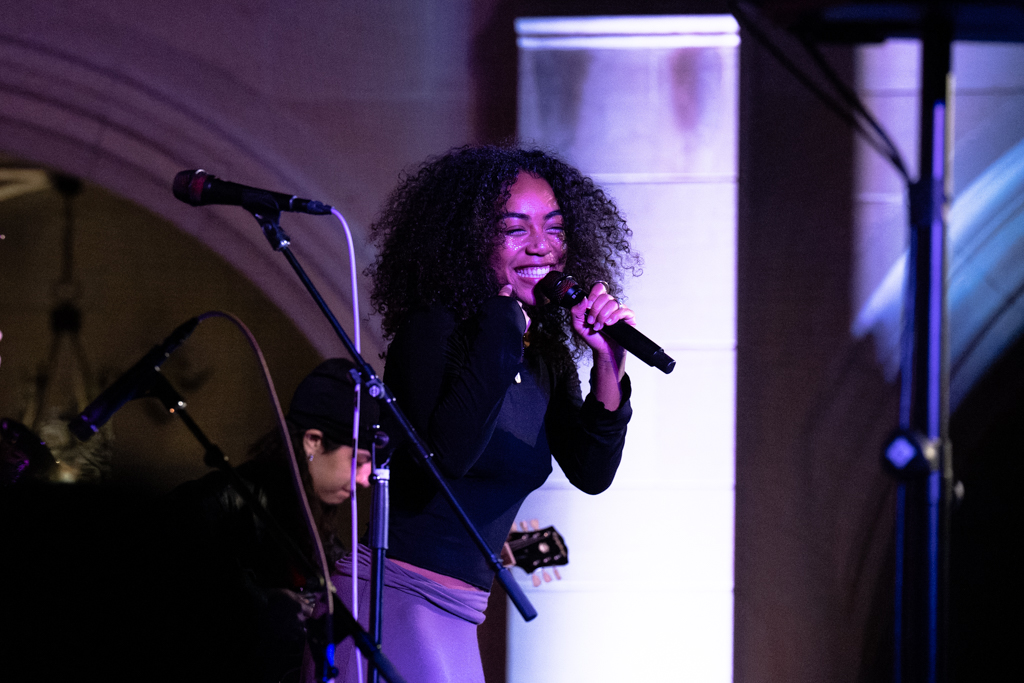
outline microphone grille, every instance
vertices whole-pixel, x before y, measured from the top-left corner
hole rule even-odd
[[[202,203],[202,192],[208,177],[211,177],[202,169],[188,170],[179,172],[174,179],[172,188],[174,196],[180,200],[193,206],[200,206]]]
[[[570,308],[584,299],[585,295],[576,280],[571,276],[558,271],[551,271],[539,282],[539,287],[548,299],[565,308]]]

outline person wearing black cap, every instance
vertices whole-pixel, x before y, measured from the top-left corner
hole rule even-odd
[[[319,366],[302,381],[292,401],[287,420],[294,436],[301,431],[301,443],[295,438],[295,456],[305,455],[308,480],[307,494],[312,494],[323,505],[337,505],[348,499],[351,493],[352,427],[354,392],[354,381],[349,373],[353,368],[352,362],[342,359],[330,359]],[[369,429],[377,423],[378,409],[376,402],[368,398],[360,402],[361,444],[368,444],[371,437]],[[355,485],[367,487],[370,472],[369,451],[361,447],[358,457]]]
[[[221,471],[217,471],[178,487],[167,498],[163,519],[173,552],[161,547],[162,562],[172,562],[166,570],[178,599],[168,598],[169,610],[181,620],[177,625],[168,624],[174,650],[189,652],[189,658],[179,660],[180,669],[167,672],[170,680],[201,677],[222,680],[279,681],[301,663],[305,621],[312,609],[312,595],[305,591],[305,579],[298,564],[274,539]],[[356,388],[349,359],[325,360],[303,379],[295,391],[286,420],[305,492],[328,557],[333,562],[345,552],[346,508],[354,486],[367,487],[370,470],[370,452],[361,446],[370,443],[378,417],[377,403],[364,392],[360,403],[360,450],[353,453],[353,413]],[[250,447],[250,459],[236,470],[262,504],[308,557],[313,559],[313,544],[304,523],[280,431],[275,428]],[[351,480],[352,457],[357,457],[356,481]],[[203,660],[200,672],[190,667]]]

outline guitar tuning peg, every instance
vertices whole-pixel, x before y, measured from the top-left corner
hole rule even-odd
[[[533,530],[539,530],[540,528],[539,520],[535,518],[530,521],[530,524]]]
[[[552,566],[552,570],[556,579],[561,580],[562,578],[557,568]]]
[[[550,574],[548,573],[546,569],[543,569],[542,572],[544,582],[551,582],[552,578]]]
[[[535,572],[531,575],[533,586],[535,587],[539,587],[541,583],[541,577]]]
[[[522,519],[519,523],[519,527],[521,532],[527,532],[528,530],[528,526],[526,521]]]

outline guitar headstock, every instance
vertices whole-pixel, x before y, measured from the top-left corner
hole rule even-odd
[[[521,523],[519,531],[514,530],[510,532],[506,541],[514,559],[514,565],[521,566],[528,574],[540,569],[568,564],[568,550],[564,540],[552,525],[541,530],[538,523],[534,521],[530,530],[525,523]],[[540,578],[535,576],[534,581],[535,585],[539,584]],[[544,580],[551,580],[549,575],[544,572]],[[557,576],[557,570],[553,570]]]

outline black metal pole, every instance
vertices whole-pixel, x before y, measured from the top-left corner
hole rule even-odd
[[[919,178],[910,191],[911,227],[906,296],[900,427],[923,436],[937,455],[924,473],[902,479],[898,485],[896,532],[895,680],[899,683],[940,683],[948,680],[947,634],[949,533],[952,493],[952,454],[948,439],[949,399],[948,324],[946,286],[948,263],[946,212],[947,136],[952,33],[952,19],[945,6],[929,8],[922,29],[922,69]]]
[[[372,552],[370,610],[370,636],[374,644],[379,647],[382,645],[384,564],[388,538],[390,470],[385,465],[377,466],[375,455],[374,460],[372,514],[370,540],[370,547]],[[377,669],[371,663],[368,677],[369,683],[375,683],[379,680]]]

